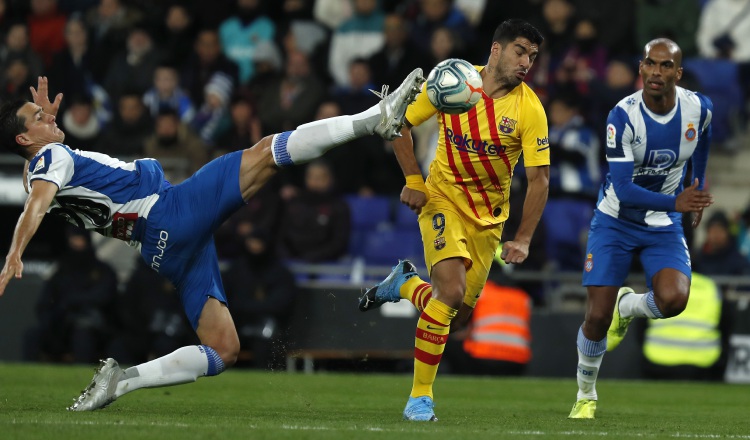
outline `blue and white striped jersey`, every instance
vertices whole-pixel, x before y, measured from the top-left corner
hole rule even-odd
[[[130,242],[132,230],[136,220],[140,217],[146,218],[151,208],[158,199],[159,190],[171,186],[165,180],[161,165],[154,159],[144,159],[127,163],[104,154],[78,150],[72,150],[66,145],[55,143],[44,146],[30,161],[27,177],[28,184],[37,179],[49,181],[60,187],[47,212],[65,218],[68,222],[83,228],[96,231],[103,235]]]
[[[603,213],[622,220],[648,227],[661,227],[681,224],[681,214],[674,211],[676,196],[684,189],[682,184],[686,170],[686,160],[693,158],[693,177],[699,179],[699,188],[703,188],[707,158],[711,135],[712,102],[706,96],[676,86],[676,106],[667,114],[661,115],[651,112],[644,103],[642,90],[625,98],[617,104],[608,116],[605,151],[609,167],[609,172],[601,188],[597,208]]]

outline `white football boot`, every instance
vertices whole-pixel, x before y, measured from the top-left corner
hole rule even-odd
[[[381,92],[371,91],[380,98],[381,119],[378,125],[375,127],[374,132],[386,140],[391,141],[401,136],[400,131],[404,124],[405,114],[408,105],[415,100],[420,91],[425,79],[421,68],[416,68],[405,78],[401,85],[390,94],[388,92],[389,87],[384,85]]]
[[[84,389],[79,397],[75,400],[74,404],[67,408],[70,411],[91,411],[103,408],[110,404],[116,400],[115,393],[119,381],[124,372],[113,358],[100,361],[100,365],[95,371],[94,377],[89,385]]]

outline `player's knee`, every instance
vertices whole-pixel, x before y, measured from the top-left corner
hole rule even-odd
[[[236,363],[240,349],[240,343],[236,332],[228,332],[219,336],[207,344],[212,348],[221,359],[226,369],[232,366]]]
[[[674,289],[669,289],[655,292],[655,300],[657,307],[664,317],[667,318],[679,315],[685,308],[687,304],[689,295],[688,292],[676,288]]]
[[[453,309],[459,309],[463,302],[464,296],[464,292],[465,288],[460,286],[447,286],[439,291],[433,290],[433,297],[437,299]]]
[[[585,320],[586,326],[593,331],[598,334],[606,332],[610,325],[612,321],[612,314],[604,311],[605,310],[590,310],[587,314]]]

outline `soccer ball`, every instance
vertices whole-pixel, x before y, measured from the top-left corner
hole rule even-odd
[[[482,78],[473,65],[462,59],[451,58],[443,61],[436,65],[428,75],[426,88],[428,99],[439,111],[449,114],[459,114],[469,111],[482,97]]]

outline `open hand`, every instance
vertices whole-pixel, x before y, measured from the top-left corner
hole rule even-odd
[[[702,212],[703,209],[713,204],[713,196],[706,191],[698,190],[698,179],[696,178],[693,184],[677,196],[675,204],[675,210],[682,213],[689,212]]]
[[[63,93],[58,93],[55,98],[54,102],[50,102],[48,95],[48,80],[46,76],[39,76],[37,90],[32,85],[30,88],[34,103],[40,106],[45,113],[55,116],[57,115],[63,96]]]

